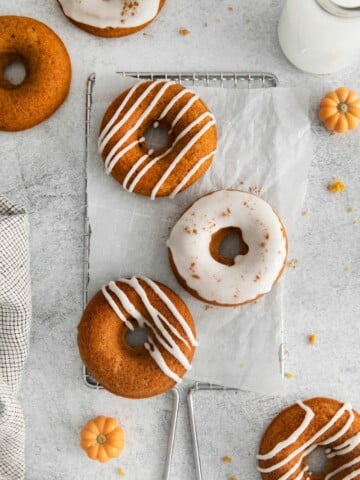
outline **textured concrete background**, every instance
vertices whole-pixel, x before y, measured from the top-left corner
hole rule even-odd
[[[181,0],[169,0],[158,19],[145,31],[125,39],[109,40],[95,38],[72,26],[61,13],[55,0],[0,0],[0,14],[19,14],[32,16],[48,24],[62,37],[68,48],[73,62],[73,82],[69,100],[50,120],[30,131],[17,134],[0,134],[0,165],[3,188],[12,199],[25,198],[30,212],[34,318],[30,354],[21,394],[27,421],[27,480],[117,478],[116,467],[123,466],[129,479],[155,480],[161,478],[171,403],[170,393],[152,400],[131,402],[116,398],[105,392],[97,393],[88,390],[81,384],[75,330],[82,308],[83,160],[84,92],[86,77],[100,65],[120,70],[264,70],[278,74],[282,86],[308,86],[312,91],[312,112],[315,151],[305,208],[310,215],[299,218],[296,237],[292,238],[290,256],[299,260],[287,277],[285,342],[287,350],[286,370],[295,374],[287,383],[286,398],[265,399],[251,394],[237,394],[236,398],[221,393],[222,400],[201,396],[202,438],[207,440],[207,461],[217,465],[218,474],[209,474],[207,478],[225,479],[232,472],[239,478],[255,479],[259,477],[254,469],[247,470],[245,476],[240,463],[228,470],[219,468],[219,455],[236,455],[241,444],[252,461],[255,445],[267,420],[280,406],[299,397],[330,395],[349,400],[360,409],[360,389],[358,363],[360,338],[359,319],[360,224],[353,223],[360,215],[359,185],[360,131],[342,136],[330,136],[319,126],[314,114],[321,94],[330,88],[344,84],[360,91],[358,62],[339,74],[321,77],[302,73],[289,64],[279,49],[275,30],[283,1],[245,0]],[[121,459],[104,466],[89,463],[78,447],[77,431],[91,415],[101,413],[117,416],[126,428],[128,447]],[[185,406],[182,407],[172,478],[179,480],[194,478]],[[243,402],[249,407],[254,419],[253,437],[236,426],[233,409]],[[340,196],[331,195],[325,187],[334,174],[347,181],[348,191]],[[318,334],[318,344],[311,348],[306,336],[313,332]],[[178,34],[179,28],[188,28],[191,33],[185,37]],[[348,207],[354,207],[354,214],[347,213]],[[222,432],[230,432],[225,438]]]

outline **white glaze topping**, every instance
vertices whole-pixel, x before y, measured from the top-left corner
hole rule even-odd
[[[330,458],[341,455],[344,455],[350,452],[360,444],[360,433],[358,433],[352,437],[348,439],[343,443],[333,448],[333,451],[331,448],[327,453],[327,457]]]
[[[158,80],[150,83],[146,81],[135,84],[129,91],[99,135],[99,150],[101,154],[112,138],[136,111],[141,103],[145,101],[148,96],[157,85],[161,85],[160,89],[131,127],[112,147],[104,159],[106,173],[110,174],[116,165],[125,154],[145,141],[144,137],[127,143],[153,111],[168,89],[176,83],[165,80]],[[155,199],[161,187],[176,167],[186,156],[197,143],[215,123],[215,119],[211,113],[206,111],[190,122],[184,129],[179,132],[167,150],[160,155],[151,156],[155,152],[138,149],[139,156],[127,173],[123,182],[123,187],[132,193],[139,182],[154,165],[171,154],[176,145],[193,129],[203,122],[201,129],[196,133],[168,165],[152,190],[150,198]],[[159,125],[159,121],[163,120],[171,111],[177,107],[177,103],[184,95],[188,94],[189,98],[183,107],[178,110],[171,124],[169,134],[199,97],[184,87],[180,92],[176,94],[164,108],[153,124],[156,129]],[[215,151],[197,159],[195,163],[180,181],[171,194],[172,199],[179,192],[207,160],[211,159]],[[129,102],[133,94],[145,83],[149,84],[134,103]]]
[[[126,0],[59,0],[60,3],[66,16],[77,22],[92,26],[98,28],[105,28],[109,27],[118,28],[129,28],[138,27],[153,20],[156,16],[158,12],[160,4],[160,0],[138,0],[134,1]]]
[[[206,300],[220,304],[238,304],[255,299],[257,296],[269,292],[283,267],[287,253],[287,247],[282,225],[278,217],[267,202],[256,196],[244,192],[228,190],[221,190],[200,198],[185,212],[173,228],[167,243],[177,270],[188,286],[197,292],[199,296]],[[248,245],[250,251],[245,255],[239,255],[235,257],[233,266],[221,264],[212,257],[209,248],[213,234],[220,230],[229,227],[241,228],[243,241]]]
[[[278,480],[288,480],[302,465],[305,458],[318,447],[330,444],[339,440],[347,433],[353,424],[355,417],[353,409],[349,403],[345,403],[327,423],[308,440],[282,460],[267,468],[263,468],[258,466],[258,470],[263,473],[268,473],[273,472],[287,464],[293,459],[299,455],[297,462],[291,468],[278,478]],[[305,409],[306,413],[305,417],[301,424],[292,435],[285,440],[278,443],[272,450],[265,454],[257,455],[257,459],[262,461],[272,459],[281,451],[297,441],[300,435],[305,432],[311,421],[314,416],[313,410],[302,402],[297,402],[300,407]],[[360,441],[360,432],[354,436],[346,440],[341,444],[325,451],[329,459],[338,454],[343,454],[337,452],[349,453],[359,445]],[[345,412],[349,414],[347,419],[343,426],[333,435],[321,443],[315,441],[332,428],[337,421],[341,419]],[[325,480],[329,480],[338,474],[360,463],[360,456],[357,457],[330,472],[325,476]],[[360,470],[356,470],[343,477],[342,480],[350,480],[356,477]],[[294,480],[300,480],[304,478],[304,474],[309,470],[307,465],[298,474]],[[312,412],[312,417],[309,413]]]
[[[148,327],[149,331],[149,336],[144,346],[164,374],[168,376],[178,383],[182,380],[178,375],[169,368],[158,346],[160,345],[168,352],[187,370],[192,367],[186,357],[178,345],[178,340],[182,343],[189,349],[191,345],[196,347],[197,343],[195,337],[185,318],[181,314],[170,299],[155,282],[145,277],[133,277],[130,279],[120,279],[119,282],[127,284],[134,290],[143,304],[147,312],[147,316],[145,318],[130,300],[123,289],[116,282],[111,282],[102,288],[102,292],[105,298],[117,316],[130,330],[134,330],[134,327],[123,312],[122,308],[134,321],[135,319],[139,327]],[[161,302],[166,306],[181,328],[181,332],[172,325],[168,318],[162,314],[150,300],[139,280],[147,284],[153,291]],[[115,295],[119,303],[114,300],[109,291]]]
[[[257,455],[257,460],[267,460],[272,458],[276,455],[282,450],[286,448],[295,442],[306,430],[310,423],[314,417],[314,413],[311,408],[306,405],[301,401],[296,402],[305,412],[305,416],[302,422],[298,428],[286,439],[280,442],[271,450],[265,454],[261,454]]]

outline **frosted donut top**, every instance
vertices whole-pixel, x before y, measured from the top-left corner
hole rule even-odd
[[[287,243],[282,224],[276,214],[267,202],[254,195],[239,191],[221,190],[200,198],[183,214],[173,229],[167,242],[177,271],[189,287],[197,292],[200,297],[210,302],[226,305],[235,305],[250,301],[261,295],[270,291],[284,265],[287,253]],[[243,241],[249,246],[247,255],[237,255],[232,266],[225,265],[212,258],[209,247],[213,235],[221,229],[230,227],[241,228]]]
[[[77,22],[92,26],[98,28],[105,28],[109,27],[118,28],[129,28],[138,27],[154,19],[158,12],[160,4],[160,0],[138,0],[134,1],[130,0],[59,0],[60,3],[66,16]]]

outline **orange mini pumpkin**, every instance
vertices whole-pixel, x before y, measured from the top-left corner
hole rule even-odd
[[[83,450],[85,450],[89,458],[99,461],[103,463],[109,461],[110,459],[118,457],[124,446],[124,434],[123,430],[115,419],[102,416],[98,416],[98,417],[88,422],[82,430],[80,434],[81,442],[80,444]]]
[[[360,124],[360,99],[357,93],[348,89],[345,87],[341,87],[334,91],[329,92],[325,95],[320,104],[319,118],[327,129],[338,133],[342,133],[350,129],[354,129]]]

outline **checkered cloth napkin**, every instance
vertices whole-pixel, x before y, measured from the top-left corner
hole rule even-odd
[[[17,399],[17,391],[27,354],[31,316],[31,300],[29,262],[27,216],[24,209],[11,203],[4,197],[0,195],[0,480],[19,480],[24,478],[25,468],[24,448],[25,432],[23,414]]]

